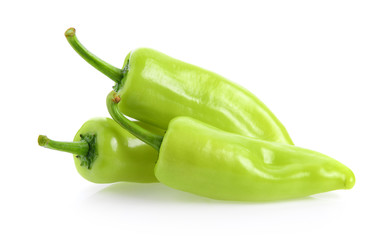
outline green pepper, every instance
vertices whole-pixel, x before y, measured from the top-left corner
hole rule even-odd
[[[154,171],[156,178],[162,183],[173,188],[211,198],[223,200],[256,201],[266,201],[301,197],[323,192],[339,189],[349,189],[354,186],[355,180],[353,172],[347,167],[334,159],[320,153],[290,145],[261,140],[227,132],[189,117],[177,117],[170,122],[164,137],[152,133],[128,120],[120,111],[117,103],[120,102],[120,97],[112,91],[107,98],[107,107],[113,119],[130,132],[148,144],[159,150],[159,155]]]
[[[70,28],[65,33],[67,40],[78,54],[94,67],[116,82],[114,89],[122,98],[119,107],[124,114],[138,120],[158,127],[162,129],[167,129],[169,122],[177,116],[188,116],[219,128],[226,131],[250,137],[257,137],[268,141],[292,144],[293,143],[285,128],[270,110],[257,97],[247,90],[217,74],[175,59],[152,49],[143,48],[137,49],[128,54],[124,62],[123,68],[119,69],[103,61],[91,53],[80,43],[76,37],[74,28]]]
[[[38,139],[39,145],[51,149],[67,152],[74,154],[74,160],[76,168],[80,175],[91,182],[98,183],[110,183],[123,181],[144,183],[157,182],[153,171],[155,163],[157,159],[157,152],[151,147],[132,135],[111,119],[107,118],[94,118],[84,123],[75,136],[73,142],[61,142],[51,140],[45,136],[40,135]],[[134,122],[134,124],[153,132],[162,134],[164,131],[139,122]]]

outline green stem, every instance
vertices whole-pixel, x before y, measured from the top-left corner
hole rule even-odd
[[[120,100],[120,96],[113,91],[107,96],[106,102],[108,110],[112,118],[120,125],[142,141],[159,151],[163,138],[163,136],[158,135],[151,132],[137,125],[133,122],[128,119],[120,112],[118,108],[118,104]]]
[[[91,65],[98,70],[117,83],[118,83],[122,80],[123,76],[123,71],[102,60],[90,52],[80,43],[75,34],[76,30],[73,28],[69,28],[65,33],[65,35],[69,43],[76,52],[86,61]]]
[[[56,141],[52,140],[45,136],[41,135],[39,135],[38,140],[38,144],[43,147],[51,149],[70,153],[83,156],[87,155],[89,150],[89,145],[86,141],[72,142],[64,142]]]

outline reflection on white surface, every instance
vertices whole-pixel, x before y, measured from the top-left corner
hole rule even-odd
[[[160,183],[132,183],[122,182],[112,184],[96,192],[83,200],[87,204],[94,202],[99,202],[99,204],[104,204],[104,201],[111,205],[111,201],[121,202],[125,205],[131,204],[135,201],[140,201],[143,203],[155,203],[159,205],[189,205],[204,205],[205,207],[209,205],[241,205],[245,206],[250,205],[257,205],[290,204],[296,202],[315,202],[317,200],[311,196],[287,200],[259,202],[229,201],[217,200],[173,189]]]
[[[133,183],[115,183],[97,191],[77,203],[76,212],[94,222],[100,221],[100,216],[110,219],[117,219],[117,222],[123,222],[125,226],[129,225],[134,228],[147,230],[151,220],[158,223],[152,227],[157,231],[163,231],[171,227],[173,223],[181,232],[191,232],[195,226],[207,232],[211,225],[215,229],[223,231],[234,229],[233,233],[239,233],[244,226],[249,229],[265,229],[269,231],[280,231],[281,224],[286,232],[295,230],[298,225],[308,229],[314,228],[320,223],[325,222],[329,225],[335,226],[338,222],[332,221],[342,213],[341,197],[337,194],[331,194],[332,201],[317,198],[309,197],[285,201],[265,202],[254,202],[220,201],[202,197],[170,188],[160,183],[143,184]],[[96,187],[91,185],[95,192]]]

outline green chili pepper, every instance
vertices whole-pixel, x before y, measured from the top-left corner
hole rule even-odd
[[[167,131],[163,137],[152,133],[129,121],[120,111],[117,104],[120,100],[119,96],[112,92],[107,96],[107,107],[113,119],[136,136],[159,151],[158,159],[154,170],[156,178],[162,183],[177,189],[211,198],[225,200],[254,201],[266,201],[301,197],[323,192],[339,189],[349,189],[354,186],[355,180],[353,172],[347,167],[334,159],[317,152],[290,145],[271,142],[229,133],[189,117],[177,117],[170,122]]]
[[[285,128],[270,110],[255,96],[247,90],[214,73],[170,57],[155,50],[143,48],[134,50],[126,56],[122,70],[117,68],[100,59],[91,53],[77,40],[74,27],[65,32],[66,39],[78,54],[94,67],[116,82],[114,89],[122,98],[119,107],[124,114],[131,117],[166,130],[169,123],[176,116],[187,116],[197,119],[226,131],[251,137],[255,137],[270,141],[291,144],[293,143]]]
[[[74,154],[74,160],[78,173],[89,181],[97,183],[110,183],[123,181],[148,183],[149,182],[157,182],[153,171],[157,157],[157,152],[149,146],[132,135],[111,119],[107,118],[94,118],[84,123],[75,136],[73,142],[60,142],[51,140],[45,136],[40,135],[38,139],[39,145],[51,149],[67,152]],[[162,134],[163,131],[139,122],[134,122],[134,124],[150,131]]]

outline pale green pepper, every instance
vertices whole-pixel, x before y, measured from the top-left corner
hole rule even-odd
[[[161,183],[176,189],[215,199],[226,200],[251,201],[265,201],[296,198],[339,189],[351,189],[355,183],[355,178],[353,173],[349,168],[332,158],[317,152],[290,145],[266,141],[259,139],[242,136],[224,131],[189,117],[176,117],[169,123],[167,131],[164,136],[152,133],[128,120],[120,111],[118,105],[121,97],[112,92],[107,96],[107,107],[113,119],[136,136],[159,151],[159,155],[154,171],[156,177]]]
[[[158,157],[156,151],[151,147],[132,135],[112,120],[108,118],[94,118],[84,123],[75,136],[73,142],[64,142],[54,141],[44,136],[40,135],[38,139],[39,145],[51,149],[67,152],[74,154],[74,162],[77,170],[81,176],[90,181],[96,183],[109,183],[125,181],[130,182],[138,182],[142,183],[157,182],[153,170]],[[137,125],[156,133],[163,134],[162,130],[152,127],[140,122],[133,122]]]
[[[196,66],[183,62],[151,49],[144,48],[136,49],[126,56],[122,70],[103,61],[91,53],[80,43],[76,37],[74,28],[70,28],[65,33],[66,38],[75,51],[94,67],[116,82],[115,90],[122,98],[119,107],[122,112],[128,116],[163,129],[167,129],[169,122],[177,116],[187,116],[197,119],[226,131],[251,137],[255,137],[270,141],[290,144],[294,144],[285,128],[272,112],[251,92],[219,75]]]

